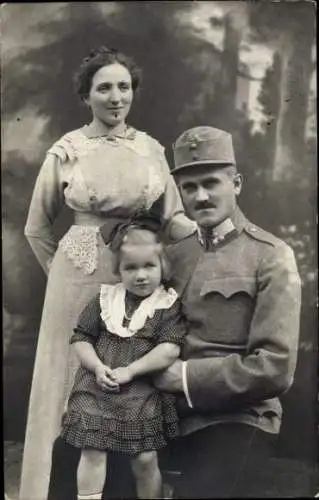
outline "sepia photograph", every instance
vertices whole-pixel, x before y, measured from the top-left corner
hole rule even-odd
[[[316,3],[311,0],[225,0],[179,1],[150,1],[7,3],[1,4],[2,194],[3,374],[4,500],[86,500],[319,497],[319,423],[317,185],[317,102]]]

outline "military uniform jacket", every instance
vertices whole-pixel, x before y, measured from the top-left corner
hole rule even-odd
[[[217,422],[244,422],[273,433],[279,433],[282,411],[278,397],[292,385],[296,365],[299,333],[300,299],[300,281],[292,249],[280,239],[250,223],[237,208],[231,219],[236,229],[208,251],[203,248],[196,233],[170,247],[169,251],[173,262],[174,276],[174,287],[181,293],[184,314],[187,320],[188,332],[181,357],[186,361],[186,380],[192,409],[183,395],[179,399],[179,404],[182,432],[186,434]]]

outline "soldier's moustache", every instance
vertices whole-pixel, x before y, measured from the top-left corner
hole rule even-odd
[[[213,203],[204,202],[200,202],[195,205],[195,210],[208,209],[212,208],[216,208],[216,205],[212,204]]]

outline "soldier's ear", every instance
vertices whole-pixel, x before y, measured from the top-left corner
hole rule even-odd
[[[235,191],[235,195],[238,196],[240,193],[242,188],[243,178],[241,174],[240,173],[236,173],[233,178],[234,187]]]

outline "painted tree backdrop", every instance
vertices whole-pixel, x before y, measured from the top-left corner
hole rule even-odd
[[[316,231],[316,102],[315,5],[309,1],[291,2],[114,2],[27,4],[6,4],[2,9],[3,129],[2,206],[3,235],[4,395],[5,438],[23,440],[34,357],[46,279],[25,241],[23,230],[34,183],[46,150],[60,135],[90,120],[87,110],[79,104],[72,88],[72,75],[81,60],[91,49],[103,44],[116,47],[134,57],[143,70],[142,88],[135,100],[130,117],[131,124],[150,133],[166,147],[168,160],[172,164],[171,144],[184,129],[203,124],[224,128],[234,134],[237,162],[246,180],[239,204],[251,220],[284,239],[294,247],[303,283],[303,301],[298,369],[294,386],[284,397],[285,415],[279,454],[310,457],[314,452],[316,361],[317,346],[315,313],[317,282],[315,235]],[[64,210],[55,227],[57,236],[61,235],[70,221],[70,214]]]

